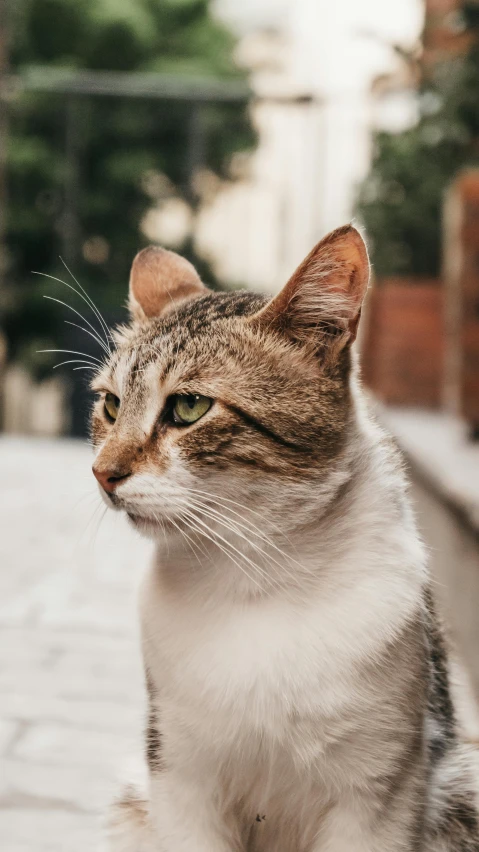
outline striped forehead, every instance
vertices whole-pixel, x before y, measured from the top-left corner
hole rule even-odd
[[[176,334],[163,332],[160,334],[144,336],[132,342],[125,353],[121,356],[115,369],[117,380],[126,391],[138,386],[145,386],[154,380],[156,384],[162,383],[175,366],[181,369],[182,360],[180,355],[184,350],[183,336],[181,330],[177,329]]]
[[[176,391],[175,385],[201,361],[209,360],[208,356],[214,357],[222,336],[218,333],[219,327],[232,318],[250,314],[264,304],[264,298],[249,293],[238,292],[212,294],[182,306],[175,312],[163,319],[151,322],[147,327],[139,328],[136,334],[130,335],[126,344],[118,349],[106,369],[102,373],[106,385],[126,404],[135,406],[135,415],[148,418],[163,404],[168,394]]]
[[[157,380],[162,381],[172,374],[176,374],[176,378],[181,378],[182,368],[191,367],[200,353],[204,356],[209,352],[213,355],[220,341],[220,336],[216,333],[218,329],[218,321],[230,319],[234,313],[229,302],[232,294],[219,294],[201,300],[195,311],[190,313],[185,309],[162,321],[154,322],[130,341],[127,348],[118,353],[116,361],[112,365],[112,375],[117,384],[122,387],[127,383],[136,382],[138,377],[151,366],[155,365]],[[224,307],[230,307],[229,312]]]
[[[167,393],[161,382],[161,368],[157,362],[151,361],[140,366],[135,352],[126,353],[119,360],[114,371],[114,381],[116,392],[120,399],[122,408],[127,414],[136,427],[149,434],[155,423],[166,401]]]

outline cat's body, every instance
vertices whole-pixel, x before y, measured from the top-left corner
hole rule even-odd
[[[132,278],[132,302],[138,319],[123,336],[112,365],[96,379],[97,388],[118,401],[109,424],[98,404],[92,430],[97,447],[96,474],[115,506],[126,510],[136,525],[157,538],[156,553],[141,594],[143,648],[150,706],[147,735],[150,790],[145,802],[130,792],[115,808],[111,831],[110,852],[479,852],[479,828],[470,760],[460,741],[449,694],[446,654],[432,603],[423,549],[418,539],[396,450],[367,414],[352,368],[350,348],[367,279],[367,263],[358,232],[346,227],[322,242],[272,304],[249,294],[206,295],[192,278],[184,292],[185,268],[175,278],[174,259],[166,255],[168,287],[163,280],[164,255],[142,255]],[[195,421],[178,419],[188,397]]]

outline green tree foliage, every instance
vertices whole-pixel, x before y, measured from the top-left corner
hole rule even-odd
[[[357,213],[364,223],[370,238],[373,264],[378,277],[397,274],[438,276],[441,264],[441,228],[444,193],[456,173],[464,166],[478,163],[479,155],[479,46],[477,36],[479,32],[479,4],[475,0],[464,4],[461,14],[461,24],[471,32],[472,46],[465,56],[440,63],[424,78],[419,95],[420,118],[416,126],[399,134],[378,133],[375,138],[373,160],[370,172],[359,191]]]
[[[42,292],[61,297],[58,286],[33,276],[31,270],[66,277],[58,256],[66,253],[75,274],[106,311],[124,301],[131,258],[145,242],[138,227],[147,208],[171,195],[183,198],[195,206],[190,180],[195,166],[191,156],[192,122],[202,122],[201,165],[226,179],[232,153],[255,144],[246,106],[223,103],[205,103],[197,114],[188,102],[133,98],[68,96],[27,90],[9,103],[8,211],[9,301],[4,319],[12,357],[25,357],[42,340],[58,340],[59,313],[54,304],[41,299]],[[232,59],[234,40],[231,34],[209,14],[209,0],[12,0],[10,12],[10,61],[12,73],[21,75],[66,69],[131,72],[158,72],[200,78],[242,79]],[[192,256],[191,238],[184,248]],[[96,251],[85,252],[85,244],[96,247]]]

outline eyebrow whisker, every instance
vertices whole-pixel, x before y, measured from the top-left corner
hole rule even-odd
[[[97,366],[89,363],[80,359],[69,359],[54,365],[52,369],[55,369],[64,365],[74,363],[86,364],[87,366],[83,367],[83,369],[90,369],[95,371],[99,370]]]
[[[61,300],[51,296],[47,295],[43,295],[43,298],[47,300],[53,301],[69,309],[83,320],[92,330],[96,335],[99,331],[77,310],[67,303]],[[112,354],[110,349],[104,349],[108,354]]]
[[[91,362],[95,361],[98,365],[103,366],[103,362],[99,359],[94,356],[87,355],[84,353],[79,351],[62,349],[46,349],[42,350],[36,350],[40,353],[59,353],[79,355],[86,359],[91,361]]]
[[[105,352],[108,357],[111,353],[106,347],[104,343],[98,336],[82,326],[76,323],[66,320],[63,322],[77,328],[90,335],[101,347]]]
[[[108,345],[111,353],[111,349],[108,342],[108,337],[114,343],[111,333],[101,313],[92,299],[85,289],[79,282],[68,266],[65,260],[60,255],[60,260],[71,277],[80,289],[88,301],[92,310],[95,312],[105,332]]]
[[[62,284],[75,293],[90,307],[90,308],[98,319],[98,314],[96,310],[93,310],[92,306],[88,300],[74,287],[58,277],[42,272],[33,271],[33,274],[41,276],[55,281]],[[105,335],[103,318],[101,318],[100,322],[102,334],[105,336],[105,342],[110,352],[112,352],[108,338],[108,335],[112,341],[111,335],[107,327],[107,335]],[[53,297],[44,297],[48,299]]]

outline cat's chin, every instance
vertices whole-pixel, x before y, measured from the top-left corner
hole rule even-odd
[[[126,511],[127,516],[132,526],[145,537],[156,539],[160,537],[164,539],[169,534],[174,534],[178,532],[178,526],[166,519],[162,519],[161,521]]]
[[[156,538],[162,535],[162,525],[157,521],[127,512],[127,516],[132,526],[143,535],[149,538]]]

